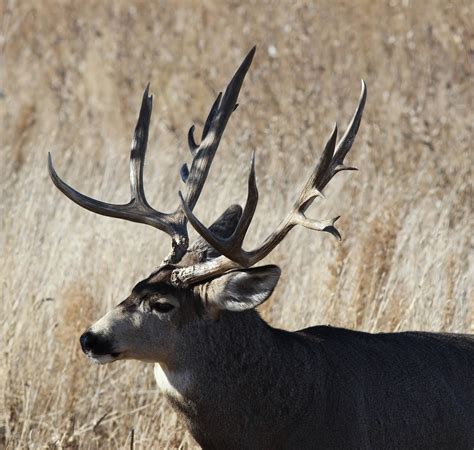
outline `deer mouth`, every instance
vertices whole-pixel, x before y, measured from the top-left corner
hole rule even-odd
[[[119,359],[120,359],[121,353],[119,352],[114,352],[103,354],[98,354],[88,351],[90,352],[85,352],[86,356],[92,361],[95,363],[100,364],[105,364],[113,362]]]

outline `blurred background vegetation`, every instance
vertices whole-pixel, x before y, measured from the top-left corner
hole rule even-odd
[[[326,192],[328,199],[313,206],[308,215],[324,218],[339,214],[343,241],[302,229],[295,230],[267,260],[280,265],[284,273],[272,300],[260,310],[272,325],[292,330],[316,324],[329,324],[373,331],[416,329],[473,332],[472,261],[472,179],[474,16],[472,1],[238,1],[26,1],[0,0],[0,259],[1,281],[0,448],[69,448],[114,449],[127,447],[134,428],[136,449],[197,447],[155,387],[151,364],[121,362],[101,367],[92,365],[82,356],[77,340],[82,331],[112,306],[125,298],[134,283],[151,272],[168,250],[169,238],[153,228],[96,216],[77,207],[56,191],[47,174],[46,155],[51,150],[59,175],[84,193],[111,202],[127,202],[129,146],[143,90],[148,80],[155,95],[145,180],[150,203],[165,211],[176,207],[180,165],[189,158],[185,134],[192,123],[200,127],[217,92],[224,87],[248,50],[256,43],[258,52],[241,92],[239,109],[232,116],[196,211],[207,224],[233,202],[244,202],[249,156],[255,148],[261,198],[247,247],[264,238],[283,217],[317,157],[335,121],[343,131],[356,107],[361,77],[368,85],[368,100],[360,131],[348,160],[361,171],[339,175]]]

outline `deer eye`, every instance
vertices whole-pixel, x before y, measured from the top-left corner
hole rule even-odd
[[[164,302],[155,302],[150,305],[152,310],[161,313],[166,313],[171,311],[174,307],[175,306],[170,303]]]

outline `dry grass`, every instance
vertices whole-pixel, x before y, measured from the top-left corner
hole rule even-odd
[[[156,389],[151,366],[132,361],[101,367],[90,365],[81,355],[77,340],[81,330],[127,294],[132,284],[152,270],[168,249],[168,238],[150,228],[91,215],[65,199],[52,185],[46,171],[46,152],[52,149],[59,173],[84,192],[113,202],[127,199],[128,147],[143,87],[149,79],[156,95],[146,174],[149,197],[153,204],[167,209],[177,204],[178,167],[187,154],[185,134],[193,120],[200,125],[216,92],[223,86],[247,50],[256,42],[259,51],[240,98],[241,106],[231,121],[196,212],[207,221],[218,214],[231,202],[242,201],[245,194],[245,176],[251,148],[256,148],[261,200],[253,230],[254,242],[268,232],[285,212],[305,175],[302,168],[311,165],[336,119],[344,127],[357,101],[359,77],[367,81],[369,94],[365,117],[350,160],[362,170],[338,177],[328,191],[328,200],[313,209],[312,215],[324,217],[341,212],[342,241],[297,229],[268,259],[281,265],[284,274],[274,297],[262,312],[273,325],[296,329],[321,322],[373,331],[411,329],[471,332],[473,319],[471,230],[472,216],[473,56],[472,1],[418,1],[254,2],[128,2],[0,1],[0,84],[1,156],[0,249],[1,291],[0,448],[125,448],[134,427],[136,448],[192,448],[196,447]]]

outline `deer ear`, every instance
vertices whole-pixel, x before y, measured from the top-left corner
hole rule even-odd
[[[226,239],[230,238],[238,224],[242,214],[242,208],[238,205],[234,204],[227,208],[225,212],[210,226],[209,230],[219,238]],[[184,267],[200,263],[222,255],[208,243],[203,237],[199,236],[189,247],[186,253],[180,261],[180,265]]]
[[[280,267],[273,265],[268,265],[260,267],[229,272],[207,283],[206,289],[207,297],[211,305],[220,310],[225,310],[237,312],[255,308],[267,300],[276,286],[281,273]]]

